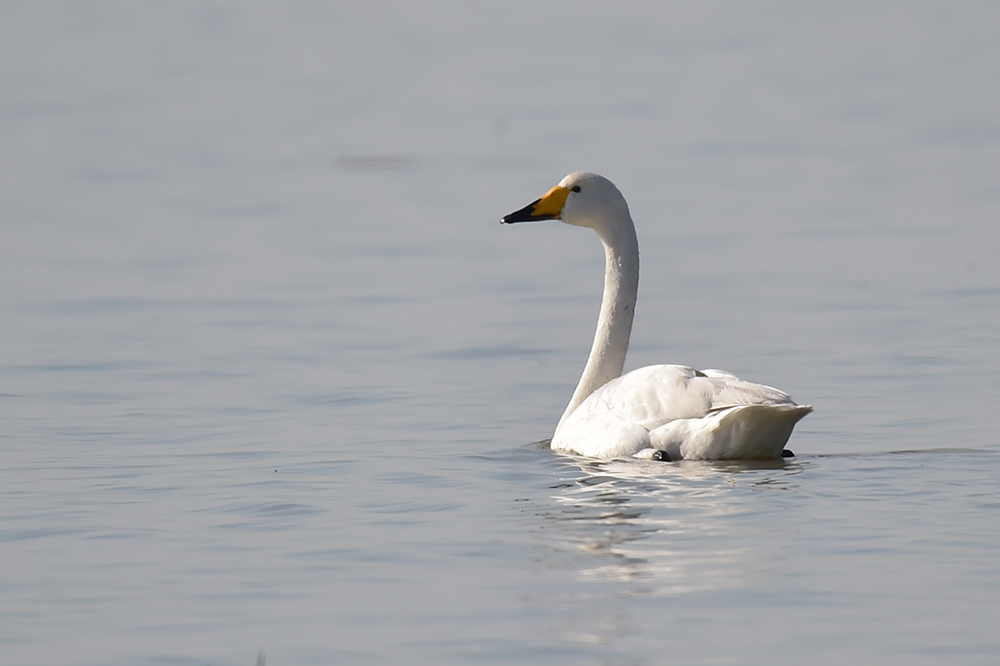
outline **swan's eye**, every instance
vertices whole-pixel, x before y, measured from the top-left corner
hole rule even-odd
[[[579,185],[575,185],[575,186],[571,188],[572,193],[573,192],[577,192],[577,193],[581,191],[581,187]]]

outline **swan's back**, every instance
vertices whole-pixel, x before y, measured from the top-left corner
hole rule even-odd
[[[778,389],[745,381],[729,373],[718,370],[700,371],[686,366],[663,364],[643,367],[616,378],[594,391],[574,412],[570,419],[588,419],[603,414],[613,413],[620,418],[643,425],[649,430],[676,419],[700,418],[717,408],[740,405],[771,404],[794,404],[790,396]]]

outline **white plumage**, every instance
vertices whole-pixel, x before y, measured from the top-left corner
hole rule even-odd
[[[813,409],[797,405],[786,393],[771,387],[752,383],[720,370],[699,370],[679,365],[654,365],[621,374],[628,346],[638,287],[639,265],[638,241],[625,198],[609,180],[592,173],[573,173],[532,204],[501,219],[505,223],[552,219],[594,229],[604,243],[606,258],[604,295],[592,350],[579,383],[554,433],[552,450],[599,458],[632,457],[705,460],[779,458],[796,423]]]

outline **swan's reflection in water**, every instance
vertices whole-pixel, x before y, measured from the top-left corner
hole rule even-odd
[[[795,476],[803,469],[800,462],[775,461],[711,463],[695,462],[665,463],[653,461],[596,461],[560,457],[556,463],[561,481],[553,486],[552,506],[542,513],[546,532],[553,538],[545,545],[558,567],[570,566],[580,581],[627,584],[617,593],[630,594],[676,595],[696,591],[741,586],[767,563],[759,560],[765,553],[753,552],[753,538],[780,507],[752,501],[754,495],[764,490],[788,490],[797,487]]]

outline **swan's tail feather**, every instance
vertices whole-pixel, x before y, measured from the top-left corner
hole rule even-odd
[[[701,419],[682,419],[671,422],[649,433],[652,447],[666,452],[671,459],[693,459],[710,460],[779,458],[797,422],[812,411],[812,407],[789,404],[772,405],[741,405],[716,409]]]

